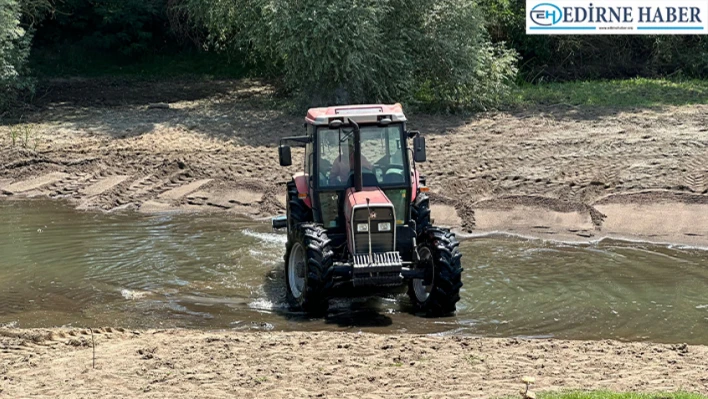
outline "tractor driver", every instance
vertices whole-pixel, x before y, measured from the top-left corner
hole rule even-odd
[[[354,143],[353,138],[349,138],[348,143],[348,157],[341,153],[334,161],[330,173],[329,179],[330,185],[336,185],[347,182],[351,173],[353,173],[354,165]],[[373,171],[373,166],[362,153],[361,158],[362,169]]]

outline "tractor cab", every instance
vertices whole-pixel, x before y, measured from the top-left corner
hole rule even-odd
[[[429,203],[425,181],[417,172],[416,163],[426,161],[425,142],[418,132],[406,130],[407,120],[400,104],[388,105],[353,105],[309,109],[305,121],[305,135],[282,138],[279,145],[280,166],[292,166],[290,142],[305,146],[303,168],[287,185],[287,216],[273,220],[273,228],[287,228],[288,238],[286,246],[286,281],[288,296],[296,305],[308,311],[317,311],[326,308],[327,298],[336,295],[340,286],[394,288],[409,285],[409,293],[422,310],[443,313],[453,311],[461,284],[457,242],[449,231],[431,226]],[[447,286],[435,293],[435,261],[445,260],[445,267],[455,269],[446,271],[442,281]]]
[[[394,208],[396,217],[394,224],[400,226],[406,223],[410,215],[410,204],[413,197],[416,177],[414,163],[416,153],[418,162],[425,161],[424,140],[415,132],[407,132],[406,127],[406,118],[399,103],[391,106],[381,105],[371,105],[336,107],[309,109],[305,124],[306,136],[284,138],[305,144],[304,172],[295,175],[296,184],[306,187],[307,199],[313,210],[313,219],[332,233],[345,233],[346,223],[343,205],[348,188],[357,188],[357,181],[365,188],[379,187]],[[290,165],[290,149],[281,144],[281,165]],[[408,149],[407,142],[413,136],[417,147],[414,154]],[[287,159],[283,159],[284,152]]]

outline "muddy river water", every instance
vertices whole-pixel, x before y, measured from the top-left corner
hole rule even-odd
[[[708,344],[708,250],[607,241],[591,245],[572,245],[502,237],[469,238],[462,242],[464,285],[456,316],[431,320],[412,314],[405,296],[333,300],[329,317],[310,319],[286,306],[283,273],[284,234],[272,232],[267,221],[255,221],[228,214],[106,214],[79,212],[60,202],[33,200],[0,202],[0,325],[23,327],[75,326],[80,327],[121,326],[131,328],[165,328],[170,327],[257,330],[325,330],[599,339],[644,340]]]

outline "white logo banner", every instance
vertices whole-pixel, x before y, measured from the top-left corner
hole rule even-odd
[[[645,35],[670,34],[708,34],[708,1],[682,0],[602,0],[596,1],[564,0],[526,0],[526,33],[547,35],[556,34],[622,34]]]

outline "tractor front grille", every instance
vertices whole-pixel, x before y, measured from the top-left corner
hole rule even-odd
[[[385,253],[374,253],[370,256],[369,254],[354,255],[353,277],[352,282],[354,286],[394,286],[399,285],[403,282],[401,273],[402,267],[402,258],[398,252],[387,252]]]
[[[355,273],[357,269],[362,270],[369,267],[374,267],[381,271],[387,271],[389,267],[393,271],[397,270],[399,273],[402,265],[402,260],[400,254],[397,252],[387,252],[385,253],[372,253],[370,257],[369,254],[354,255],[354,263]]]
[[[389,207],[373,207],[369,210],[377,216],[371,220],[370,232],[371,240],[371,252],[376,253],[382,253],[395,251],[394,234],[396,227],[393,208]],[[354,217],[354,248],[355,254],[369,254],[369,232],[358,233],[356,226],[358,224],[368,222],[368,211],[365,207],[356,210]],[[378,231],[378,223],[390,223],[391,228],[390,231]]]
[[[394,250],[393,243],[393,232],[388,232],[386,233],[371,233],[371,246],[372,252],[386,252]],[[367,233],[357,233],[355,236],[355,252],[358,254],[369,254],[369,237]]]

